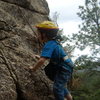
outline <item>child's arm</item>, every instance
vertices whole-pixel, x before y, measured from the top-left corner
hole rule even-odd
[[[33,71],[35,71],[42,66],[47,59],[48,58],[41,57],[38,61],[34,66],[30,66],[29,68]]]

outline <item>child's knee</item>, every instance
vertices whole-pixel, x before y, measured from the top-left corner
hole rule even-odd
[[[67,100],[73,100],[72,95],[70,93],[65,96]]]

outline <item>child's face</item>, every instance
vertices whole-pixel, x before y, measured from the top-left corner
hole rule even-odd
[[[45,35],[40,33],[38,30],[38,38],[41,43],[44,43],[46,38],[45,39]]]
[[[41,43],[42,41],[42,36],[40,32],[38,30],[38,38]]]

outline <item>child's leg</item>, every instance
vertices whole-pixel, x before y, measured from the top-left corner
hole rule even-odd
[[[54,81],[54,87],[53,85],[54,95],[56,100],[64,100],[65,94],[65,85],[68,81],[70,77],[70,74],[61,70],[57,73],[57,74]],[[69,93],[67,90],[68,93],[66,94],[70,94]],[[69,98],[68,100],[70,100]]]
[[[64,90],[64,95],[66,99],[67,100],[72,100],[72,97],[70,93],[66,87]]]
[[[65,98],[68,100],[73,100],[71,94],[70,93],[66,95]]]

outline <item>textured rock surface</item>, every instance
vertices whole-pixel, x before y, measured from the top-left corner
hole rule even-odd
[[[28,67],[36,62],[37,59],[35,57],[36,54],[39,54],[39,44],[36,37],[36,30],[34,26],[39,22],[43,21],[44,20],[49,20],[48,16],[49,12],[48,6],[46,1],[44,0],[0,0],[0,100],[51,100],[50,95],[51,95],[50,90],[50,85],[51,85],[45,76],[43,70],[41,69],[37,71],[34,73],[30,73]],[[29,25],[28,24],[30,24],[33,30],[33,32],[31,29]]]

